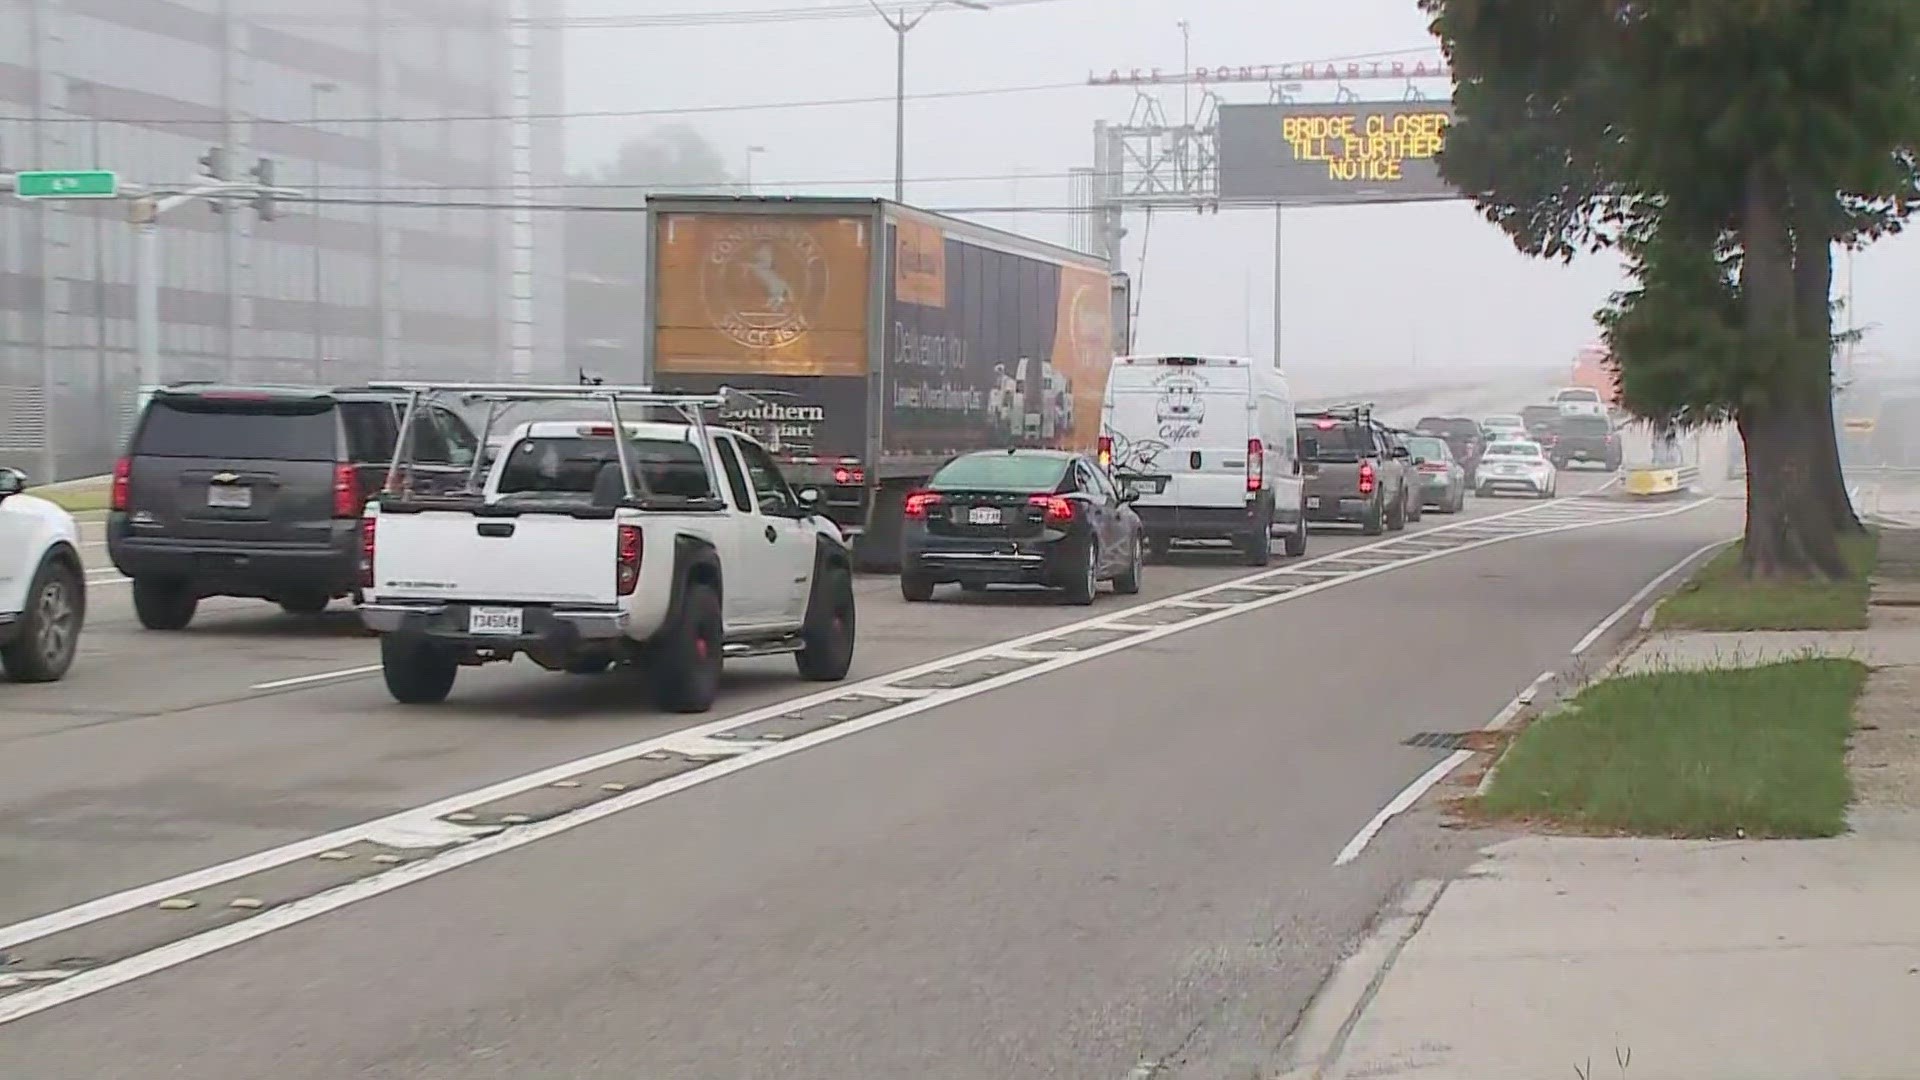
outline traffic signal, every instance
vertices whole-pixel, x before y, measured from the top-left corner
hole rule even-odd
[[[220,181],[229,180],[230,170],[228,151],[224,147],[214,146],[198,159],[202,176]],[[209,209],[215,213],[224,213],[226,208],[223,199],[215,198],[208,201]]]
[[[277,209],[274,192],[276,172],[274,161],[263,156],[250,171],[250,175],[260,190],[256,192],[253,202],[253,206],[262,221],[271,221],[277,218]]]

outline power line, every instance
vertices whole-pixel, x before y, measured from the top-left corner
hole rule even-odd
[[[418,30],[464,30],[495,32],[504,27],[550,30],[646,28],[690,28],[871,18],[874,10],[866,3],[837,3],[817,6],[770,8],[745,8],[706,12],[673,12],[535,16],[519,19],[481,20],[410,18],[368,20],[334,15],[247,15],[248,22],[268,27]],[[1066,0],[995,0],[993,11],[1062,2]],[[928,0],[910,0],[909,6],[924,6]]]
[[[604,204],[572,202],[525,202],[498,200],[371,199],[326,197],[278,196],[276,203],[287,204],[398,209],[617,213],[643,213],[648,209],[644,200],[632,203]],[[972,214],[1083,214],[1095,211],[1097,207],[1066,204],[980,204],[916,206],[920,210],[953,215]],[[1395,199],[1379,199],[1360,204],[1335,195],[1322,199],[1297,199],[1285,201],[1286,208],[1326,207],[1368,205],[1397,205],[1462,201],[1466,196],[1454,195],[1435,196],[1425,195]],[[1210,203],[1203,212],[1209,215],[1250,210],[1271,213],[1274,203]],[[1170,212],[1185,209],[1184,205],[1158,208]]]
[[[246,117],[248,123],[307,127],[325,125],[535,121],[697,116],[711,114],[825,108],[894,103],[895,94],[882,95],[635,109],[536,111],[521,113],[451,114],[404,116],[346,116],[281,119],[265,117]],[[1079,89],[1109,89],[1077,81],[915,92],[905,95],[908,100],[949,100]],[[206,119],[66,116],[38,118],[34,123],[117,123],[150,126],[210,126],[219,121]],[[1382,59],[1432,52],[1431,46],[1323,58],[1310,63],[1319,65]],[[1285,67],[1282,63],[1254,67]]]

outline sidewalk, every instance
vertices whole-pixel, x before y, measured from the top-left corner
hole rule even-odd
[[[1388,970],[1352,1028],[1327,1077],[1480,1080],[1563,1078],[1590,1067],[1592,1078],[1907,1080],[1920,1076],[1920,607],[1874,606],[1867,631],[1832,634],[1661,635],[1642,643],[1622,665],[1625,670],[1757,663],[1818,654],[1853,657],[1876,667],[1854,712],[1858,726],[1849,755],[1856,797],[1848,836],[1814,841],[1679,841],[1529,837],[1492,846],[1474,872],[1448,886]],[[1881,572],[1920,574],[1920,530],[1883,534]]]

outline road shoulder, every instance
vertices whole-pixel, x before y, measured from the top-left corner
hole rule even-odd
[[[1920,880],[1920,612],[1894,603],[1872,606],[1867,631],[1830,635],[1656,635],[1640,642],[1619,664],[1621,671],[1740,666],[1815,655],[1853,657],[1874,666],[1855,709],[1856,732],[1848,756],[1855,797],[1846,835],[1820,840],[1678,840],[1535,836],[1495,843],[1419,917],[1381,923],[1401,940],[1363,947],[1357,958],[1382,954],[1356,1008],[1349,1005],[1330,1042],[1336,1054],[1302,1062],[1296,1076],[1536,1077],[1571,1068],[1588,1075],[1911,1075],[1911,1017],[1920,1004],[1920,924],[1911,917],[1911,900]],[[1886,533],[1882,568],[1920,549],[1920,532]],[[1303,1051],[1330,1021],[1311,1012],[1298,1037]],[[1898,582],[1885,582],[1882,594],[1899,594]]]

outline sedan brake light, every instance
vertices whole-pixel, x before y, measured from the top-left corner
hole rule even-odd
[[[940,505],[944,500],[943,496],[936,492],[926,491],[914,491],[907,494],[904,505],[904,516],[910,520],[925,520],[928,516],[931,508]]]
[[[1060,525],[1072,523],[1075,515],[1073,501],[1058,495],[1038,494],[1029,497],[1029,505],[1044,508],[1044,519],[1047,524]]]

